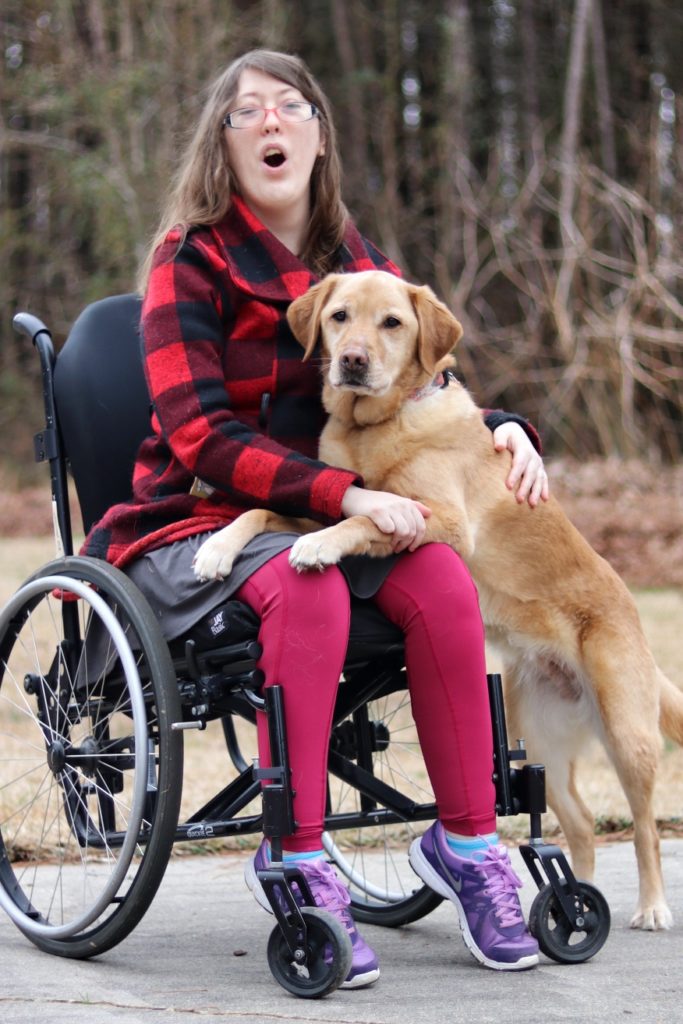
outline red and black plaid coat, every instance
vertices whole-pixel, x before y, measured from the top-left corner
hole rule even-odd
[[[152,434],[141,446],[134,470],[132,501],[112,507],[90,532],[81,551],[122,566],[146,550],[229,523],[248,507],[264,507],[329,523],[340,520],[342,496],[350,484],[360,480],[355,474],[326,466],[317,460],[317,444],[324,422],[319,368],[314,360],[302,363],[302,351],[288,327],[285,314],[290,301],[306,292],[318,278],[272,235],[238,197],[224,219],[216,225],[192,230],[179,250],[179,233],[171,232],[156,254],[141,318],[146,377],[153,405]],[[349,224],[341,254],[340,269],[348,273],[377,268],[398,274],[399,270]],[[196,498],[190,492],[195,476],[216,489],[209,497]]]
[[[263,507],[332,524],[340,519],[342,496],[351,483],[363,481],[352,473],[325,465],[316,459],[318,440],[325,420],[319,369],[314,359],[302,363],[302,352],[286,322],[286,307],[318,278],[269,232],[238,197],[224,219],[214,226],[193,229],[179,249],[180,234],[171,231],[156,254],[141,318],[147,383],[153,403],[152,434],[141,446],[134,471],[132,500],[112,507],[89,532],[81,552],[122,566],[147,550],[227,524],[249,507]],[[340,269],[346,273],[376,268],[401,273],[349,223],[340,257]],[[519,416],[493,411],[485,416],[490,429],[507,420],[519,421],[539,448],[537,433]],[[209,497],[195,497],[189,493],[196,477],[215,489]]]

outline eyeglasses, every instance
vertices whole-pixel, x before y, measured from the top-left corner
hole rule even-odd
[[[275,112],[278,118],[282,121],[290,123],[302,123],[310,120],[318,115],[318,109],[314,104],[302,101],[288,101],[274,108],[261,107],[244,107],[228,113],[222,122],[224,126],[236,129],[242,129],[256,127],[260,127],[264,122],[268,112]]]

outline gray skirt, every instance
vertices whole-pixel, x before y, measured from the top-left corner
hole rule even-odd
[[[299,535],[292,533],[263,533],[252,539],[237,557],[230,575],[223,580],[198,582],[191,567],[197,549],[210,534],[204,533],[181,540],[144,554],[124,569],[127,574],[144,595],[156,615],[164,637],[170,641],[184,634],[213,610],[234,595],[253,573],[273,557],[292,546]],[[372,559],[366,556],[348,556],[339,565],[346,578],[351,593],[355,598],[368,599],[376,593],[400,555]]]

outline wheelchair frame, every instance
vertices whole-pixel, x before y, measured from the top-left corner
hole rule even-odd
[[[109,879],[88,906],[75,912],[54,907],[48,896],[42,910],[25,878],[20,856],[6,843],[4,818],[0,812],[0,903],[31,941],[52,954],[84,958],[103,952],[123,939],[141,919],[159,887],[173,843],[263,832],[272,841],[272,869],[258,874],[277,921],[268,946],[269,965],[278,983],[304,998],[324,995],[342,983],[350,966],[350,940],[336,920],[317,909],[301,873],[281,863],[281,837],[295,830],[282,691],[277,685],[260,690],[264,678],[257,664],[261,651],[255,631],[233,643],[204,650],[192,639],[168,646],[144,598],[124,575],[106,563],[73,555],[66,454],[60,432],[54,389],[55,354],[49,331],[38,318],[22,312],[15,317],[15,327],[33,341],[40,357],[46,426],[35,438],[36,460],[49,462],[58,558],[38,571],[20,588],[0,615],[0,686],[21,688],[11,672],[11,657],[29,623],[60,596],[59,616],[47,615],[57,634],[49,670],[25,673],[21,685],[28,698],[35,698],[37,726],[67,826],[80,851],[102,851],[113,863]],[[369,717],[369,703],[405,690],[402,650],[398,645],[347,663],[334,717],[328,772],[358,794],[356,809],[327,813],[326,852],[357,889],[351,901],[355,919],[393,926],[408,923],[431,911],[442,899],[423,885],[396,893],[376,887],[348,862],[330,834],[342,829],[411,824],[435,819],[436,804],[408,796],[373,771],[376,756],[392,743],[388,726]],[[497,815],[530,814],[530,840],[519,849],[538,889],[529,924],[544,952],[559,962],[584,962],[600,950],[609,932],[609,909],[598,889],[576,880],[560,847],[542,841],[541,818],[546,809],[543,765],[512,766],[527,757],[523,748],[509,750],[500,676],[488,676],[494,743],[494,775]],[[238,775],[183,823],[178,823],[182,783],[182,733],[220,718],[228,755]],[[260,710],[267,716],[272,764],[270,768],[251,767],[243,756],[234,727],[235,716],[253,722]],[[83,665],[91,628],[109,636],[106,656],[92,683]],[[124,815],[127,828],[117,826],[128,772],[135,775],[135,787]],[[261,792],[262,814],[241,813]],[[304,907],[292,895],[293,882],[305,896]],[[123,735],[110,736],[115,718]]]

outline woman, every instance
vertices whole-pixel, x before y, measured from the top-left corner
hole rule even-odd
[[[111,509],[89,534],[83,551],[123,566],[154,606],[167,638],[176,637],[233,593],[260,615],[265,686],[277,681],[284,690],[297,831],[283,840],[284,860],[298,862],[318,903],[339,916],[352,937],[353,963],[345,987],[371,984],[379,975],[378,959],[357,931],[348,910],[349,894],[323,857],[322,836],[330,723],[348,639],[351,590],[374,601],[386,617],[403,629],[413,712],[439,810],[439,820],[411,849],[411,863],[424,880],[454,902],[467,945],[481,963],[500,970],[527,968],[537,963],[537,945],[525,927],[507,851],[498,844],[495,829],[490,720],[485,675],[483,630],[474,586],[459,556],[443,545],[421,545],[429,509],[417,501],[366,489],[354,474],[316,461],[317,440],[324,421],[318,371],[304,362],[284,318],[288,303],[328,271],[397,270],[352,224],[340,199],[340,176],[334,130],[326,98],[298,58],[256,50],[233,63],[214,83],[145,269],[142,326],[146,375],[153,403],[152,435],[142,446],[134,470],[134,500]],[[334,567],[321,574],[297,575],[286,559],[293,538],[274,534],[254,539],[226,581],[197,584],[192,571],[192,557],[206,535],[254,505],[330,523],[355,514],[367,515],[392,538],[397,558],[366,563],[358,577]],[[508,486],[532,505],[548,495],[545,470],[518,417],[490,414],[494,445],[514,453]],[[256,899],[269,909],[256,874],[270,859],[265,839],[245,872]],[[265,765],[269,756],[264,723],[259,721],[259,755]]]

